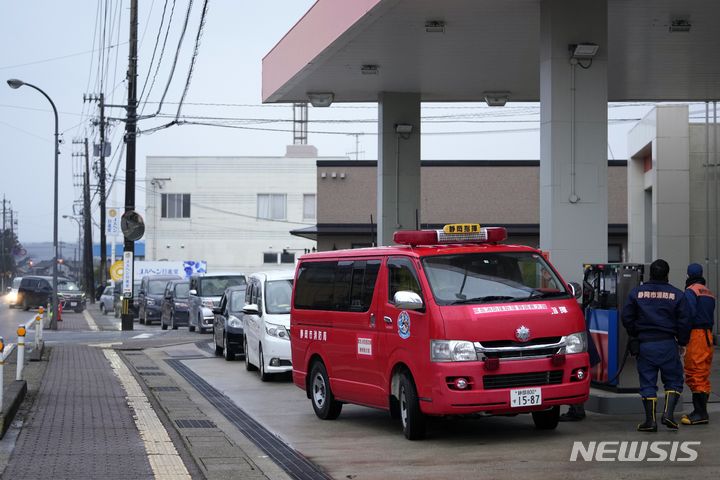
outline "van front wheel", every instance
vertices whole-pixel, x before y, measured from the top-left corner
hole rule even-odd
[[[416,389],[409,373],[402,373],[400,378],[399,403],[400,417],[405,437],[409,440],[418,440],[424,438],[425,434],[425,417],[420,408]]]
[[[315,362],[312,367],[310,376],[311,400],[313,408],[317,416],[324,420],[334,420],[340,415],[342,408],[342,403],[335,399],[331,389],[327,372],[323,363],[319,362]]]
[[[559,414],[560,406],[555,406],[548,410],[532,412],[533,420],[537,429],[542,430],[552,430],[556,428],[558,424],[559,420]]]

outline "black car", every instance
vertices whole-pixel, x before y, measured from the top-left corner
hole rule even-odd
[[[146,276],[142,278],[140,288],[138,299],[139,309],[139,323],[149,325],[155,319],[160,320],[162,303],[168,282],[175,280],[182,280],[181,276],[173,275],[159,275],[155,276]]]
[[[21,305],[23,309],[27,311],[31,308],[44,307],[51,303],[53,290],[52,285],[53,279],[49,276],[27,276],[22,279],[18,288],[18,296],[15,304]],[[64,310],[72,309],[79,313],[85,308],[86,302],[85,294],[81,292],[76,283],[66,278],[58,278],[58,301],[61,303]]]
[[[169,326],[174,330],[181,326],[188,326],[189,322],[189,281],[185,280],[174,280],[167,283],[161,308],[161,329],[166,330]]]
[[[244,334],[242,319],[242,310],[245,304],[245,299],[246,285],[228,287],[221,298],[219,306],[213,309],[214,316],[213,329],[213,334],[215,346],[215,354],[219,356],[221,355],[228,361],[234,360],[236,354],[243,354]]]

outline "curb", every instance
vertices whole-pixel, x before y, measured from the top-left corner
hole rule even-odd
[[[2,412],[0,412],[0,438],[3,438],[6,432],[12,423],[19,408],[27,393],[27,382],[24,380],[16,380],[6,386],[4,393],[5,399],[7,402]]]

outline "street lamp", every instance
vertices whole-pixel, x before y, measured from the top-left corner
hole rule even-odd
[[[79,264],[81,258],[81,246],[82,230],[81,217],[72,215],[63,215],[62,218],[73,220],[77,223],[78,227],[78,241],[76,250],[75,255],[75,265],[77,280],[79,281],[81,278]]]
[[[50,329],[57,330],[58,307],[58,261],[59,257],[58,246],[58,170],[59,138],[58,113],[55,105],[51,98],[41,89],[36,86],[18,79],[8,79],[7,83],[12,89],[17,89],[23,86],[27,86],[38,91],[48,100],[52,107],[54,114],[55,126],[54,135],[55,139],[54,146],[54,199],[53,222],[53,242],[54,250],[53,273],[53,287],[52,310],[52,316],[50,324]]]

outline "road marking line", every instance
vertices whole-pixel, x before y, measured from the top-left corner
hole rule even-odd
[[[144,333],[131,337],[134,339],[145,339],[150,338],[156,334],[153,333]]]
[[[134,420],[144,444],[150,465],[153,471],[155,479],[161,480],[192,479],[164,426],[153,409],[148,399],[126,365],[114,350],[104,349],[103,352],[108,360],[126,392],[128,404],[134,413]]]
[[[99,328],[93,318],[89,313],[87,310],[83,310],[83,315],[86,320],[91,331],[99,331]]]

